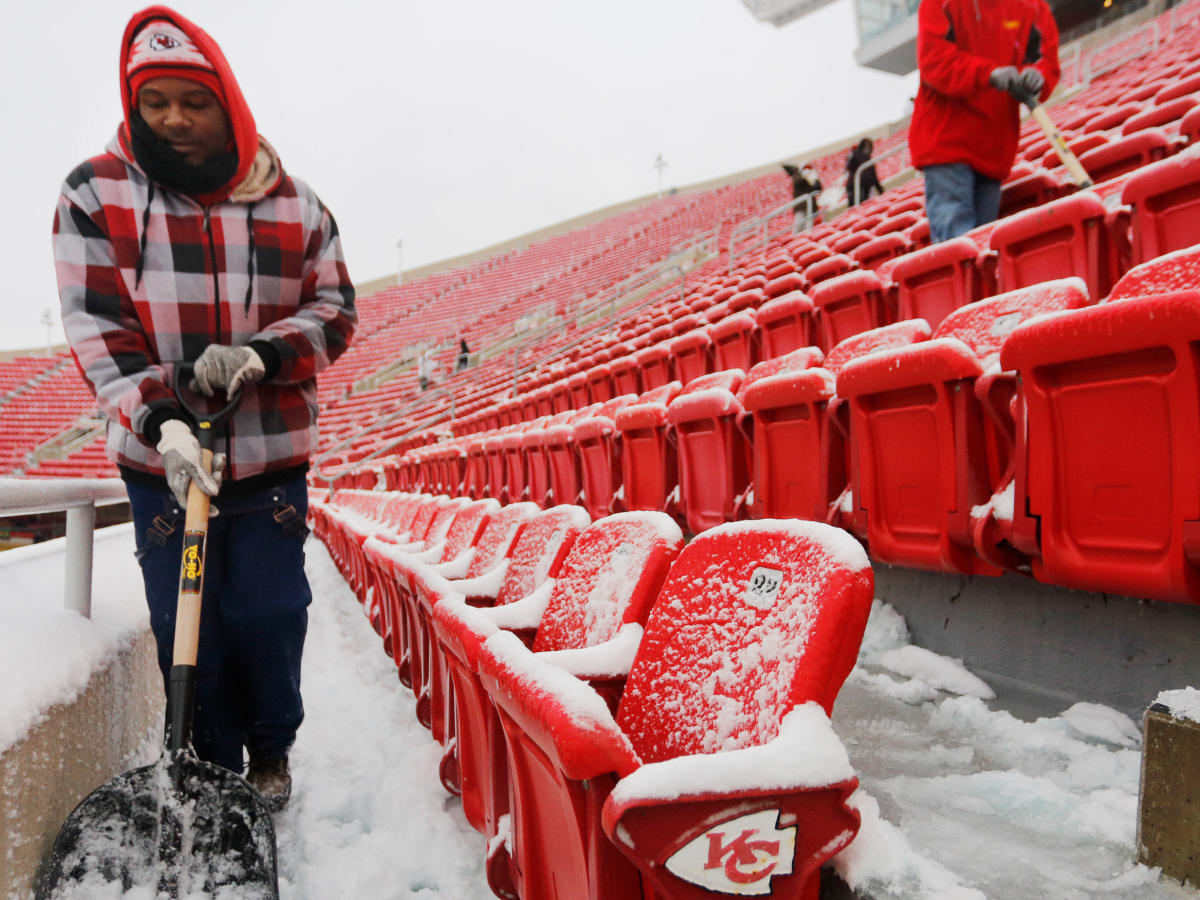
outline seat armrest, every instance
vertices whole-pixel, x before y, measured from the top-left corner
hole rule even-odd
[[[519,600],[504,605],[487,608],[485,613],[497,627],[508,630],[536,629],[540,623],[549,602],[556,579],[547,578],[544,582],[527,595]]]
[[[644,631],[638,623],[629,623],[622,626],[613,638],[592,646],[574,649],[540,652],[538,658],[557,666],[584,680],[608,680],[627,677],[637,651]]]

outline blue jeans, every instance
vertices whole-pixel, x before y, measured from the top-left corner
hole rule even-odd
[[[308,490],[302,477],[249,496],[214,500],[219,512],[209,520],[200,624],[193,745],[199,758],[241,773],[245,746],[255,758],[274,759],[287,755],[304,715],[300,691],[301,660],[311,594],[303,566]],[[130,481],[126,482],[136,531],[136,554],[142,570],[151,622],[165,686],[171,665],[184,525],[184,512],[168,491]]]
[[[978,226],[996,220],[999,210],[1001,186],[999,181],[983,176],[965,163],[929,165],[923,169],[925,181],[925,204],[930,227],[931,242],[936,243],[960,236]]]

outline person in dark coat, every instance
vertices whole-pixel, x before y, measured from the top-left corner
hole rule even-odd
[[[868,198],[873,188],[877,194],[882,194],[884,190],[877,176],[874,164],[866,165],[874,153],[873,141],[869,138],[863,137],[851,152],[847,160],[847,194],[849,206],[854,206]],[[863,170],[856,188],[856,174],[861,167]]]
[[[464,338],[460,338],[460,347],[456,362],[456,371],[460,371],[466,369],[469,365],[469,348]]]
[[[781,166],[792,180],[793,200],[798,200],[807,195],[812,195],[811,205],[801,202],[794,207],[795,221],[795,230],[799,231],[810,226],[818,211],[817,199],[824,188],[815,169],[806,164],[802,168],[785,163]]]

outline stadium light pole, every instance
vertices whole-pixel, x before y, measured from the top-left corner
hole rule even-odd
[[[657,156],[653,164],[658,173],[658,189],[657,196],[661,198],[663,190],[663,172],[667,164],[661,152]]]
[[[398,285],[402,284],[402,251],[403,239],[397,239],[396,244],[398,268],[396,279],[397,286]]]

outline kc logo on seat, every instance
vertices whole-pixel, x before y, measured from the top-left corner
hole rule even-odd
[[[678,850],[664,863],[667,869],[682,880],[716,892],[746,896],[771,894],[771,877],[791,875],[797,827],[777,828],[779,809],[769,809],[739,817],[714,826]]]

